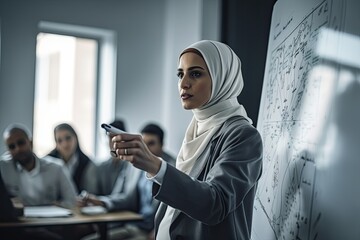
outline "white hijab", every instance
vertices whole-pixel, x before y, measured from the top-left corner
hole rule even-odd
[[[186,48],[183,52],[191,48],[198,50],[202,55],[209,70],[212,81],[212,92],[209,101],[203,106],[193,110],[193,117],[187,129],[181,148],[177,157],[176,166],[178,169],[186,173],[190,172],[194,164],[200,155],[204,150],[210,141],[212,137],[226,120],[234,116],[240,115],[246,118],[252,125],[252,121],[247,115],[243,106],[238,103],[237,97],[241,92],[244,85],[241,70],[241,64],[240,60],[230,47],[225,44],[219,42],[207,40],[203,40],[193,44]]]

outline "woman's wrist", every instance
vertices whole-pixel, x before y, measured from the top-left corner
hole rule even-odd
[[[159,158],[161,162],[160,163],[160,168],[156,174],[157,175],[152,175],[148,172],[146,173],[146,177],[147,179],[152,181],[158,184],[158,185],[162,185],[163,179],[167,168],[167,164],[166,163],[163,159]]]
[[[162,161],[161,163],[161,159],[155,156],[154,157],[153,161],[152,159],[153,164],[151,164],[151,169],[148,170],[150,171],[146,171],[152,176],[158,175],[156,174],[159,172],[161,165]]]

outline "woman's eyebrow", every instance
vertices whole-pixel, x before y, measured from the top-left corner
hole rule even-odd
[[[203,67],[199,66],[191,66],[193,67],[189,67],[188,70],[193,70],[199,68],[203,70],[205,70]],[[184,70],[182,68],[178,68],[178,72],[179,70],[180,72]]]

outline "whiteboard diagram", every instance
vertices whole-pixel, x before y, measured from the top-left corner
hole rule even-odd
[[[262,136],[264,145],[263,162],[263,173],[258,186],[254,208],[252,235],[252,240],[282,239],[286,240],[323,239],[329,239],[321,232],[325,222],[324,217],[329,209],[322,207],[322,201],[330,201],[331,196],[324,200],[326,190],[322,189],[322,185],[328,180],[319,169],[320,164],[322,143],[332,124],[330,120],[334,110],[332,106],[338,102],[337,91],[342,66],[334,64],[327,68],[328,62],[318,54],[319,43],[323,43],[329,35],[324,29],[331,29],[336,32],[343,28],[346,15],[346,1],[279,1],[275,4],[271,28],[258,124],[258,129]],[[359,149],[350,156],[360,160]],[[353,227],[355,232],[348,236],[358,236],[359,230]],[[353,210],[360,214],[360,208],[356,206]],[[335,39],[341,39],[341,35],[337,34]],[[352,73],[360,70],[352,68]],[[354,78],[359,78],[359,74],[354,74]],[[356,114],[360,117],[360,107]],[[355,191],[355,196],[359,196],[359,191]],[[360,144],[359,138],[355,137],[356,141]],[[356,181],[360,182],[360,178],[356,176]],[[360,7],[357,2],[355,6]],[[360,48],[360,44],[355,47]]]

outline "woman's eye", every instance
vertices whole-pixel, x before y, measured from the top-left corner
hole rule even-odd
[[[177,77],[181,79],[183,77],[183,73],[182,72],[178,72],[177,75]]]
[[[202,73],[198,71],[194,71],[189,73],[189,77],[194,78],[198,78],[202,76]],[[178,72],[177,75],[178,78],[181,79],[184,77],[184,73],[182,72]]]
[[[199,78],[201,75],[201,73],[197,71],[195,71],[191,73],[191,77],[194,78]]]

